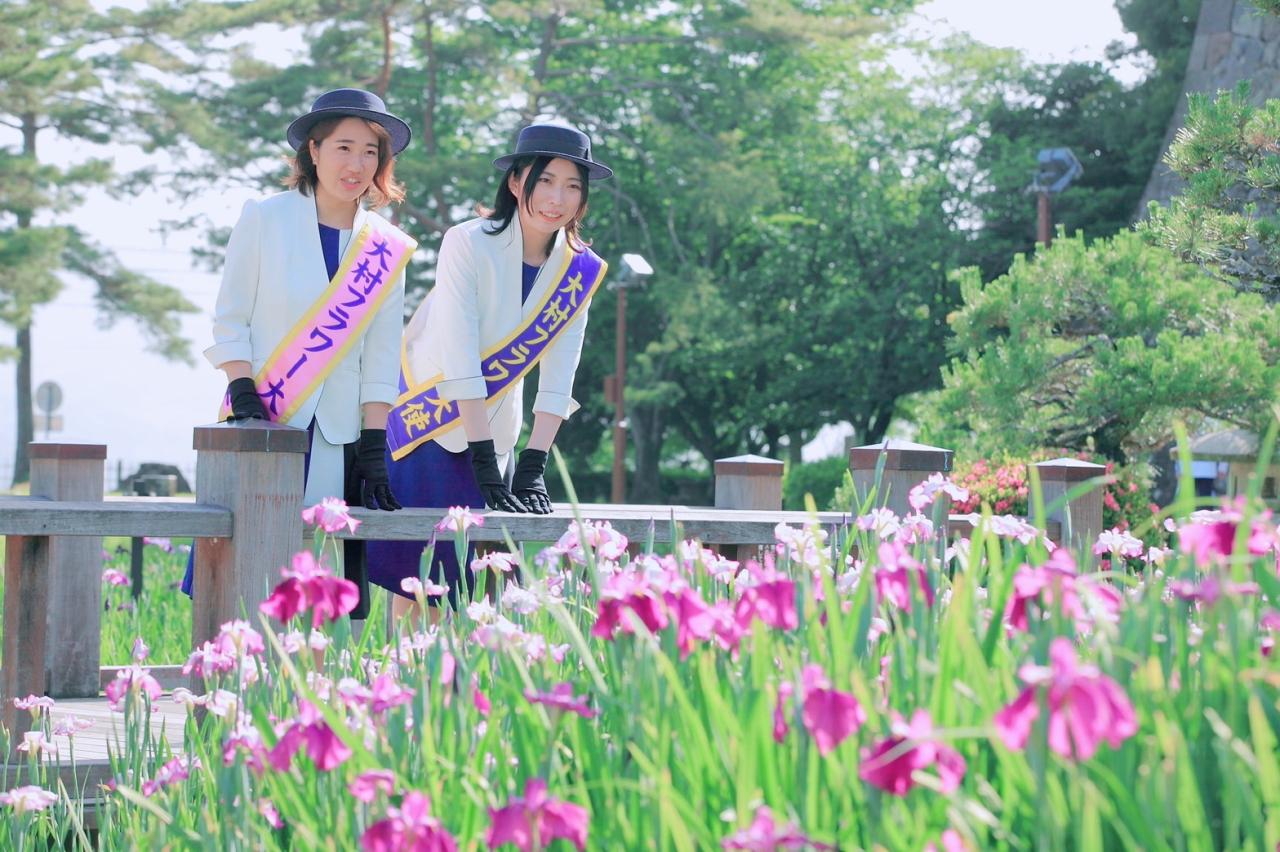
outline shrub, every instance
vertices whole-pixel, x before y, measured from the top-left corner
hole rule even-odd
[[[843,455],[788,467],[783,478],[783,508],[787,510],[801,510],[805,508],[804,498],[806,494],[812,494],[816,505],[822,511],[833,507],[835,494],[842,482],[848,467],[847,458]]]

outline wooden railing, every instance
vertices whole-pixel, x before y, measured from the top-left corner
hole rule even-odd
[[[197,427],[194,438],[197,460],[196,502],[157,498],[103,498],[104,445],[31,444],[31,497],[0,498],[0,535],[6,536],[3,664],[0,668],[0,693],[4,722],[15,740],[20,740],[28,714],[15,714],[11,698],[34,694],[68,697],[98,696],[105,673],[100,665],[101,537],[194,537],[196,554],[192,646],[214,637],[222,623],[257,610],[304,539],[301,518],[306,432],[273,424],[252,422]],[[577,507],[579,517],[607,522],[633,541],[672,542],[675,537],[694,538],[743,559],[773,542],[776,523],[805,524],[808,514],[781,511],[781,462],[746,456],[716,461],[716,507],[592,504]],[[869,489],[881,453],[885,454],[879,500],[901,515],[908,513],[907,492],[930,475],[951,470],[951,451],[892,441],[850,451],[850,469],[859,488]],[[572,507],[558,503],[550,516],[486,513],[485,525],[468,530],[471,541],[556,541],[576,515]],[[428,539],[445,509],[408,509],[392,513],[351,510],[362,523],[354,537],[367,540]],[[1064,529],[1076,547],[1101,532],[1101,495],[1098,491],[1075,499],[1050,519],[1049,536],[1059,540]],[[1100,474],[1101,467],[1066,459],[1038,464],[1047,502],[1054,500],[1075,482]],[[834,530],[852,521],[847,514],[824,512],[817,521]],[[969,522],[954,516],[947,532],[965,534]],[[177,669],[165,668],[163,681],[179,683]],[[442,531],[436,538],[448,542],[453,534]]]

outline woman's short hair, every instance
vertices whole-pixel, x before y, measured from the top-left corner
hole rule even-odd
[[[477,213],[491,222],[485,226],[486,233],[496,235],[505,231],[517,213],[517,199],[510,189],[510,179],[528,168],[528,172],[521,183],[522,187],[535,185],[547,166],[555,157],[544,155],[527,155],[515,159],[505,172],[498,188],[493,209],[477,205]],[[585,166],[576,163],[581,183],[581,204],[571,219],[564,227],[567,245],[575,252],[579,252],[588,245],[580,235],[581,224],[587,211],[589,192],[588,170]],[[525,194],[524,204],[527,210],[532,211],[531,192]]]
[[[391,138],[386,129],[376,122],[363,120],[378,140],[378,165],[370,185],[362,198],[367,199],[369,206],[375,209],[403,201],[405,194],[404,186],[394,178],[395,159],[391,151]],[[310,151],[310,142],[315,141],[318,146],[333,133],[337,126],[349,116],[337,116],[317,121],[308,132],[306,141],[293,156],[286,157],[292,173],[282,181],[287,188],[296,189],[304,195],[311,196],[318,180],[316,167]]]

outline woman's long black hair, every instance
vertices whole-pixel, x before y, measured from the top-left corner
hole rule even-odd
[[[510,180],[513,175],[519,175],[527,166],[529,170],[521,186],[534,187],[548,164],[555,158],[547,155],[531,155],[517,158],[505,172],[498,188],[493,209],[477,207],[479,214],[490,221],[485,227],[486,233],[494,235],[504,232],[517,214],[517,199],[510,189]],[[575,252],[580,252],[587,244],[580,237],[580,227],[587,210],[589,192],[588,171],[585,166],[576,163],[581,181],[582,193],[580,206],[564,229],[568,246]],[[525,193],[524,206],[532,214],[531,191]],[[547,245],[548,254],[554,245],[554,235]]]

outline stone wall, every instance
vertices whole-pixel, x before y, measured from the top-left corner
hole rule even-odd
[[[1259,12],[1249,0],[1203,0],[1185,74],[1183,89],[1186,93],[1200,92],[1210,94],[1223,89],[1232,89],[1240,79],[1252,80],[1252,100],[1257,103],[1280,96],[1280,17]],[[1179,101],[1167,129],[1160,159],[1154,165],[1150,179],[1134,217],[1144,218],[1149,200],[1167,203],[1180,187],[1181,182],[1162,161],[1163,154],[1185,122],[1187,102],[1185,95]]]

